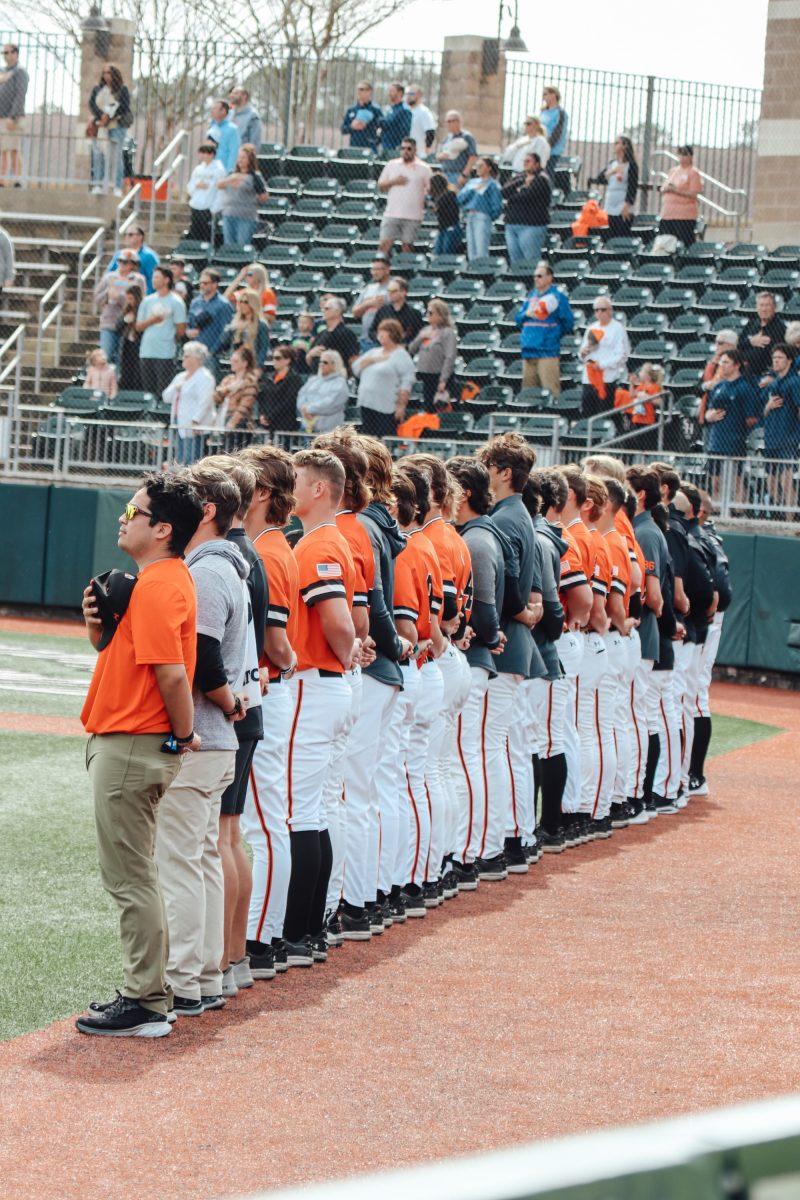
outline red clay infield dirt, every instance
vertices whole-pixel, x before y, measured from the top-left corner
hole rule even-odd
[[[1,1193],[22,1200],[227,1196],[693,1111],[795,1090],[800,1072],[796,1034],[800,969],[796,809],[800,754],[800,695],[726,685],[714,689],[716,710],[782,725],[788,732],[719,757],[711,765],[712,797],[694,800],[683,813],[540,862],[529,875],[490,885],[366,944],[334,951],[326,965],[293,972],[242,994],[222,1012],[180,1021],[173,1035],[155,1042],[81,1038],[67,1021],[0,1046]]]

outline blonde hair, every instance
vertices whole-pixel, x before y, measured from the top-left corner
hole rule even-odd
[[[262,309],[260,296],[253,288],[243,288],[236,297],[237,304],[244,300],[250,307],[252,316],[248,318],[241,317],[237,308],[231,323],[231,330],[236,331],[242,331],[245,341],[254,347],[257,338]]]
[[[325,348],[323,354],[331,359],[333,363],[333,373],[347,380],[347,371],[342,358],[338,351]],[[322,356],[321,354],[320,361]]]
[[[449,306],[442,298],[435,297],[429,301],[428,308],[439,316],[442,320],[442,326],[452,328],[454,323],[451,311]]]
[[[800,321],[791,321],[786,326],[784,338],[785,343],[793,347],[800,345]]]
[[[625,480],[625,466],[621,461],[609,455],[597,454],[585,457],[581,463],[583,470],[590,474],[602,477],[608,476],[624,484]]]
[[[107,362],[108,360],[102,347],[95,347],[87,353],[86,360],[87,367],[89,367],[97,365],[94,360],[98,354],[103,354]]]
[[[534,133],[537,136],[545,136],[545,131],[543,126],[538,117],[532,114],[528,114],[525,119],[525,125],[530,124],[535,126]]]
[[[645,376],[653,383],[657,385],[660,389],[663,385],[664,375],[664,371],[662,367],[656,364],[650,363],[644,363],[639,371],[640,377]]]

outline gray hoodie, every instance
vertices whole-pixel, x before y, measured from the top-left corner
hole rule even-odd
[[[240,677],[246,651],[247,617],[247,593],[243,584],[249,573],[250,567],[235,544],[220,538],[202,544],[187,555],[185,561],[195,583],[197,598],[197,631],[220,642],[222,658],[229,684],[233,686]],[[237,750],[238,742],[234,725],[195,685],[193,692],[195,711],[194,728],[202,740],[201,750]]]

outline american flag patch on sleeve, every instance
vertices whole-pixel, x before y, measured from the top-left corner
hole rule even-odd
[[[341,578],[342,574],[341,564],[333,562],[334,563],[318,563],[316,566],[317,577],[322,579]]]

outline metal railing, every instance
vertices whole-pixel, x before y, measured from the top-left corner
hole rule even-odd
[[[77,274],[76,305],[74,332],[75,339],[79,340],[81,325],[81,309],[84,285],[93,273],[95,287],[99,281],[102,262],[104,255],[106,229],[104,225],[100,225],[80,250],[77,263]],[[94,254],[90,261],[86,263],[86,257],[94,249]]]
[[[114,245],[115,253],[119,249],[121,238],[128,228],[136,220],[141,201],[142,183],[136,183],[126,194],[117,206],[115,215],[114,236]],[[123,219],[123,213],[128,209],[132,210]]]
[[[652,437],[655,431],[657,450],[662,451],[664,447],[665,429],[678,414],[673,407],[673,395],[667,388],[657,393],[647,396],[647,402],[654,405],[656,418],[655,424],[647,426],[633,426],[628,431],[615,433],[613,437],[597,440],[593,436],[595,428],[600,422],[606,424],[614,418],[629,413],[642,404],[641,398],[634,398],[624,405],[616,406],[612,411],[595,414],[586,419],[587,443],[593,449],[618,447],[637,439],[643,440]]]
[[[62,331],[62,316],[64,308],[67,277],[66,273],[62,273],[40,299],[38,311],[38,325],[35,363],[34,386],[38,393],[41,383],[44,337],[45,332],[55,323],[55,340],[53,365],[60,365]],[[50,311],[46,312],[47,305],[53,300],[55,300]]]
[[[166,186],[165,215],[168,221],[171,209],[172,190],[168,184],[177,171],[181,168],[181,179],[179,185],[182,196],[185,191],[185,181],[187,157],[185,152],[188,147],[188,131],[182,128],[154,161],[149,220],[149,240],[151,244],[154,240],[156,211],[159,191]],[[161,164],[167,162],[171,153],[172,157],[162,174],[158,174]]]
[[[702,171],[697,171],[703,182],[711,184],[725,195],[738,198],[740,202],[735,208],[727,208],[702,193],[698,197],[698,203],[713,212],[728,219],[733,218],[735,223],[735,239],[739,241],[742,222],[746,214],[748,205],[748,192],[743,188],[736,188],[730,187],[718,179]],[[652,154],[654,158],[663,157],[673,163],[679,163],[678,155],[666,150],[660,150]],[[667,179],[667,173],[657,169],[650,169],[650,178],[662,180]]]
[[[0,462],[8,462],[15,444],[12,433],[16,423],[21,401],[21,377],[23,361],[25,337],[25,324],[20,324],[0,346]],[[7,381],[14,378],[9,388]]]

